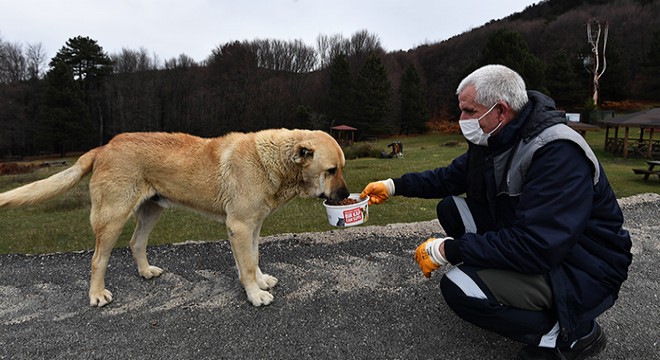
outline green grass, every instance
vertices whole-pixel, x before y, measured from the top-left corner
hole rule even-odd
[[[0,253],[46,253],[94,249],[94,238],[89,223],[89,198],[87,193],[88,177],[67,194],[43,204],[26,208],[0,210]],[[370,144],[377,150],[388,150],[387,145],[393,140],[400,140],[404,145],[405,158],[401,159],[360,158],[347,161],[345,177],[351,192],[360,192],[368,182],[399,176],[404,173],[425,170],[447,165],[452,159],[465,151],[466,146],[460,135],[431,135],[382,140]],[[171,209],[165,211],[150,238],[150,245],[174,243],[190,240],[209,240],[228,239],[224,225],[183,209]],[[603,151],[604,131],[588,133],[587,139],[601,162],[618,198],[644,193],[660,191],[660,182],[655,176],[646,181],[639,175],[632,174],[632,167],[646,168],[644,159],[623,159]],[[267,219],[262,230],[262,236],[280,233],[289,233],[337,230],[328,224],[321,200],[296,198]],[[389,223],[422,221],[434,219],[437,200],[429,200],[395,197],[384,204],[370,207],[368,225],[384,225]],[[4,176],[0,177],[0,192],[49,176],[63,168],[39,169],[31,174]],[[135,223],[132,219],[126,226],[117,246],[123,247],[128,245]],[[451,141],[458,141],[459,146],[444,146]],[[72,164],[76,159],[67,159],[67,163]]]

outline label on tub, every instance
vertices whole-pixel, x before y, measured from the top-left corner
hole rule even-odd
[[[343,211],[344,216],[344,220],[346,224],[349,224],[363,220],[363,215],[362,208],[358,207],[359,208],[355,208]]]

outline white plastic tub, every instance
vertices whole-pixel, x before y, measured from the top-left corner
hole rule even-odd
[[[328,205],[326,199],[323,203],[325,208],[330,226],[343,227],[359,225],[367,221],[368,217],[368,202],[369,198],[360,199],[360,193],[351,193],[349,198],[357,200],[359,201],[357,203],[348,205]]]

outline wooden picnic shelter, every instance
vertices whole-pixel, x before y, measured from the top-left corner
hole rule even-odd
[[[346,125],[339,125],[337,126],[331,127],[331,135],[336,139],[339,144],[344,145],[352,145],[354,141],[355,132],[359,129]]]
[[[660,107],[633,113],[620,115],[609,119],[598,121],[601,125],[605,126],[605,150],[618,155],[622,155],[624,159],[631,155],[639,155],[646,158],[656,158],[660,157],[660,139],[654,139],[654,133],[656,129],[660,129]],[[630,129],[639,128],[639,137],[632,137]],[[623,133],[622,135],[619,128],[623,128]]]
[[[586,136],[586,132],[589,131],[599,131],[600,129],[598,126],[582,122],[570,121],[568,121],[568,126],[578,132],[584,137]]]

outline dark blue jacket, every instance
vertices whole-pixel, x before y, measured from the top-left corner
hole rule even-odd
[[[584,149],[573,141],[558,140],[547,143],[535,152],[524,177],[520,194],[512,194],[501,191],[502,180],[496,179],[497,167],[504,167],[504,175],[512,166],[501,160],[510,158],[507,154],[552,126],[565,122],[564,113],[556,110],[551,99],[542,94],[529,91],[529,102],[516,118],[490,139],[488,147],[471,145],[468,151],[454,160],[449,166],[423,172],[406,174],[394,180],[395,194],[409,197],[436,198],[463,194],[489,208],[499,230],[480,234],[466,234],[455,241],[446,241],[445,250],[449,261],[482,267],[507,269],[530,274],[546,274],[552,286],[556,312],[564,335],[597,316],[612,306],[625,279],[632,259],[629,233],[622,228],[623,216],[616,199],[600,164],[590,161]]]

